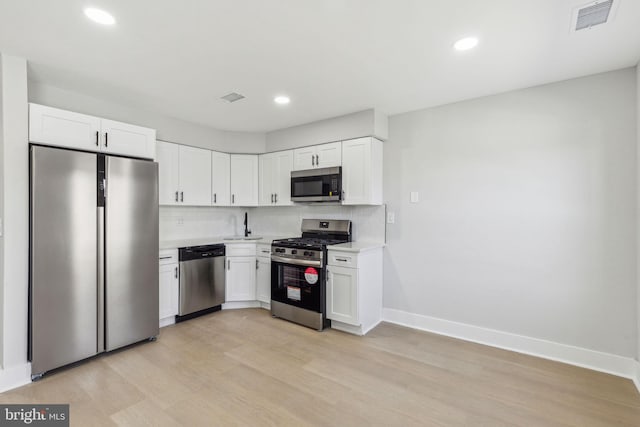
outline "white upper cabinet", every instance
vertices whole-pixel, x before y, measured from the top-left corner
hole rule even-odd
[[[293,151],[290,150],[260,155],[260,162],[259,166],[260,176],[259,182],[260,192],[260,197],[259,201],[260,205],[275,206],[291,205],[290,192],[290,177],[293,166]]]
[[[382,142],[374,138],[366,137],[342,142],[342,180],[343,196],[342,205],[382,205]]]
[[[93,151],[98,151],[100,147],[100,119],[96,117],[54,108],[36,104],[29,104],[29,140],[32,142]]]
[[[180,164],[179,157],[179,145],[160,141],[157,141],[156,148],[156,160],[158,164],[158,171],[159,205],[176,205],[180,204],[179,199],[180,184],[179,179],[179,168]]]
[[[242,154],[230,154],[231,163],[231,206],[257,206],[259,201],[259,176],[258,155]]]
[[[36,104],[29,104],[29,140],[32,142],[99,152],[110,153],[150,159],[155,158],[155,142],[156,134],[155,130],[78,113]]]
[[[180,145],[179,150],[179,157],[180,165],[179,169],[180,195],[180,203],[185,205],[196,206],[207,206],[211,205],[211,156],[209,150],[187,146]]]
[[[328,167],[341,166],[342,162],[342,153],[341,149],[342,143],[340,142],[335,142],[333,143],[324,144],[316,146],[317,150],[316,157],[316,167],[322,167],[320,168]]]
[[[155,158],[155,153],[156,131],[152,129],[142,127],[110,120],[101,119],[102,145],[102,151],[106,153],[125,155],[144,158]]]
[[[211,156],[209,150],[158,141],[156,159],[159,171],[159,205],[211,206]]]
[[[293,170],[303,170],[321,167],[329,167],[340,166],[342,163],[342,159],[341,142],[334,142],[315,146],[300,148],[294,150],[294,166]]]
[[[230,193],[230,154],[211,151],[212,176],[211,191],[212,191],[211,200],[213,206],[229,206],[231,202]]]

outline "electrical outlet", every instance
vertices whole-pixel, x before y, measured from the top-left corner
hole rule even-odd
[[[394,224],[395,222],[395,213],[393,212],[388,212],[387,215],[387,223],[390,224]]]
[[[410,194],[410,202],[413,203],[418,203],[419,201],[419,193],[416,191],[412,191]]]
[[[184,223],[184,219],[181,217],[177,219],[177,225],[182,226]]]

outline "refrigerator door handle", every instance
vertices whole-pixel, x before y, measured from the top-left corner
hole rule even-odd
[[[104,311],[105,303],[105,282],[104,247],[105,243],[104,228],[105,225],[104,220],[104,207],[97,207],[97,263],[97,297],[97,353],[105,352],[105,326],[104,319],[105,315]]]

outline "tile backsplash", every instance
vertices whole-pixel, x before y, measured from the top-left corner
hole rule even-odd
[[[217,236],[238,235],[243,233],[244,227],[243,223],[245,211],[249,216],[249,227],[253,235],[278,235],[295,237],[300,235],[301,220],[306,218],[315,219],[351,219],[353,226],[353,240],[383,242],[385,238],[385,206],[362,206],[316,205],[309,204],[280,207],[254,207],[248,208],[224,207],[183,207],[161,206],[159,214],[160,230],[160,240],[168,240]]]

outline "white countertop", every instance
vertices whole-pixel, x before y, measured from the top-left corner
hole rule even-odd
[[[385,246],[385,243],[373,242],[359,241],[351,242],[333,245],[328,245],[327,248],[329,250],[338,250],[346,252],[352,252],[357,253],[375,249],[382,248]]]
[[[229,236],[215,236],[203,238],[178,239],[176,240],[161,240],[159,243],[159,249],[173,249],[185,247],[213,244],[255,243],[258,244],[271,244],[272,240],[287,238],[293,236],[275,236],[260,235],[251,237],[262,237],[257,240],[225,240],[225,237],[231,237]]]

